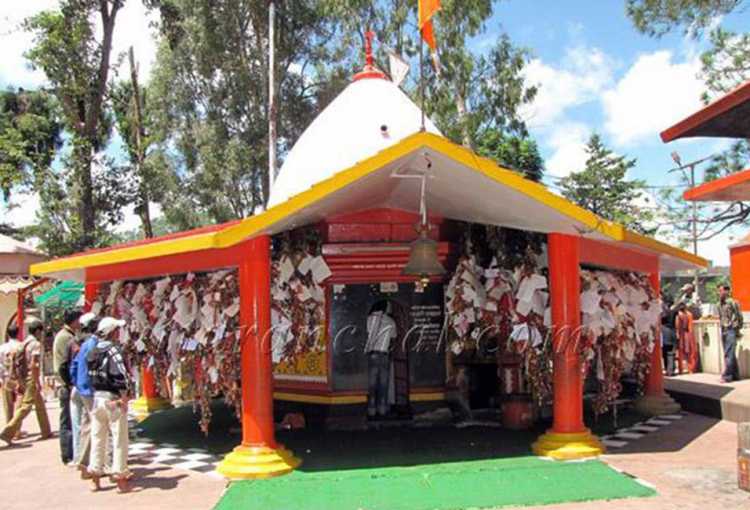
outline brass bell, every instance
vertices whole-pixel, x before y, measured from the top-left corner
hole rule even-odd
[[[402,273],[405,275],[416,276],[422,279],[431,276],[436,276],[445,274],[446,270],[440,262],[437,253],[438,243],[428,238],[427,235],[428,227],[425,225],[417,228],[420,235],[418,239],[412,242],[410,250],[409,260]]]

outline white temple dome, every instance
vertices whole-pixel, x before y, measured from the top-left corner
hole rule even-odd
[[[421,110],[403,91],[380,72],[366,67],[314,120],[302,134],[288,154],[271,189],[269,207],[279,204],[318,183],[419,131],[421,127]],[[440,134],[434,124],[426,117],[425,126],[427,132]]]

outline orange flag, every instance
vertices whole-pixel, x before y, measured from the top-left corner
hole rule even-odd
[[[418,7],[418,25],[423,39],[434,53],[436,46],[433,29],[432,18],[440,8],[440,0],[419,0]]]

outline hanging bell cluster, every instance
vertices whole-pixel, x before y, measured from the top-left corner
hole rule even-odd
[[[418,225],[416,228],[420,236],[411,244],[409,260],[402,273],[405,275],[418,277],[423,286],[428,283],[431,276],[439,276],[445,274],[446,270],[440,262],[437,254],[438,242],[428,238],[429,225]]]

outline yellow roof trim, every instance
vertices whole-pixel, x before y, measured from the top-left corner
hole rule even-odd
[[[616,225],[622,231],[617,240],[628,243],[637,245],[650,250],[659,252],[664,255],[672,256],[702,267],[708,267],[709,261],[704,258],[650,237],[631,231],[620,225]]]
[[[214,237],[215,232],[193,235],[150,244],[118,248],[101,252],[89,253],[84,252],[80,255],[57,259],[30,265],[30,275],[41,275],[67,271],[89,267],[114,264],[180,253],[216,248]]]
[[[320,182],[304,192],[300,193],[260,214],[245,219],[238,224],[216,233],[218,246],[223,247],[234,245],[251,236],[269,227],[288,216],[301,210],[334,192],[338,191],[369,174],[425,145],[423,138],[427,133],[418,133],[408,137],[388,148],[346,170],[337,173],[333,176]]]
[[[656,240],[631,232],[620,225],[606,220],[551,192],[541,184],[530,181],[513,171],[501,167],[492,160],[478,156],[470,150],[435,134],[418,132],[348,169],[342,171],[263,213],[245,219],[237,224],[222,230],[145,245],[128,247],[58,259],[32,265],[30,271],[33,276],[67,271],[88,267],[118,263],[207,249],[230,247],[269,228],[286,217],[297,212],[421,147],[429,147],[457,161],[488,178],[513,189],[581,223],[593,231],[598,232],[613,240],[627,242],[704,267],[709,264],[706,260]]]

